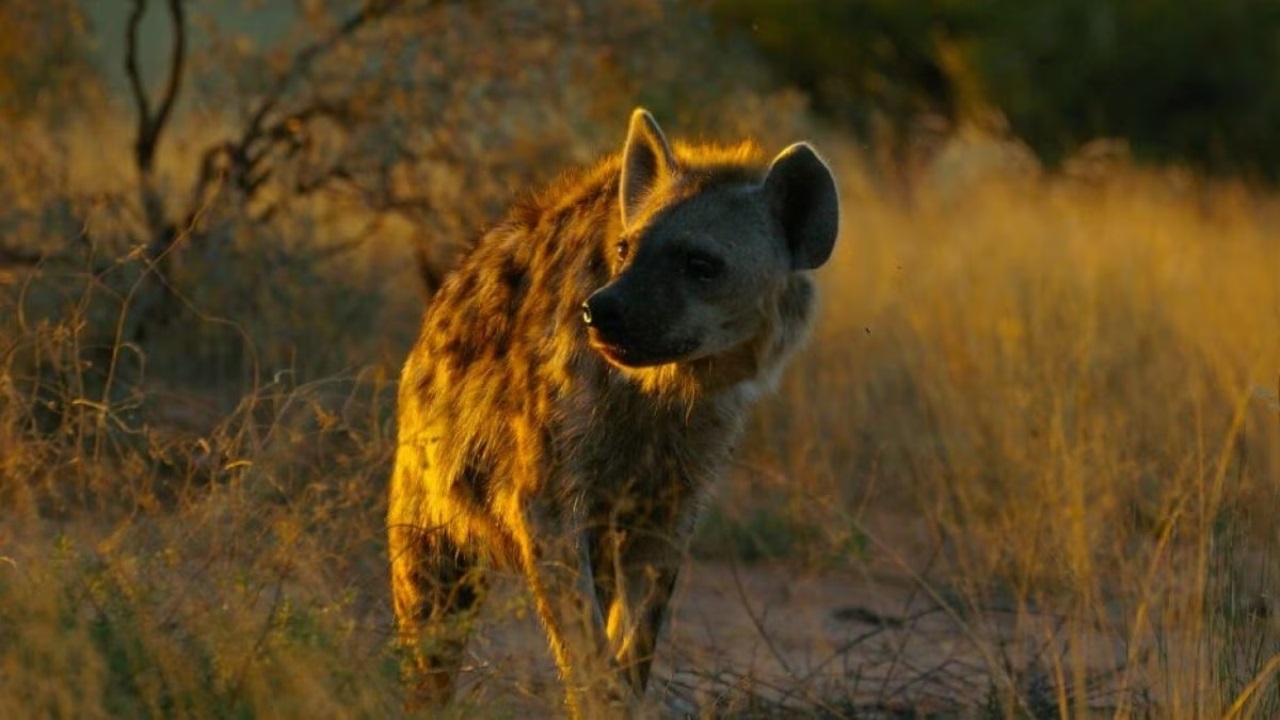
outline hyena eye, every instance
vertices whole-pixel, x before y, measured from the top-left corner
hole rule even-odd
[[[685,262],[686,270],[691,277],[703,282],[708,282],[715,279],[721,275],[724,269],[724,262],[720,259],[711,255],[699,252],[691,252],[686,257]]]
[[[618,241],[615,246],[616,253],[619,260],[626,260],[630,251],[629,243],[625,241]]]

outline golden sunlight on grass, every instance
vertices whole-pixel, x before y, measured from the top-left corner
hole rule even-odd
[[[1270,651],[1278,636],[1271,596],[1280,565],[1276,547],[1280,490],[1280,413],[1274,398],[1280,381],[1280,268],[1274,234],[1276,203],[1233,187],[1205,188],[1177,176],[1154,176],[1119,167],[1103,181],[996,177],[954,193],[923,192],[909,208],[868,196],[848,198],[839,256],[825,277],[825,318],[811,352],[789,378],[785,398],[761,431],[832,531],[862,533],[883,513],[922,518],[939,563],[932,567],[936,594],[967,620],[989,652],[1032,640],[1056,645],[1049,666],[1054,705],[1067,714],[1104,709],[1103,715],[1220,716],[1231,707],[1260,718],[1278,710]],[[1031,702],[1012,671],[993,666],[992,677],[1012,682],[1001,705],[1008,713]],[[984,632],[992,608],[1013,613],[1020,638]],[[1138,709],[1127,694],[1140,688],[1149,706]],[[1046,617],[1062,624],[1048,634]]]
[[[1280,270],[1276,200],[1238,188],[1116,167],[1100,181],[992,171],[951,185],[922,178],[908,198],[875,191],[837,142],[829,150],[843,176],[845,225],[832,265],[820,272],[824,290],[821,327],[756,422],[741,470],[720,489],[677,601],[672,637],[659,660],[668,705],[756,717],[788,712],[943,717],[1269,717],[1280,710],[1275,681],[1280,550]],[[316,262],[293,282],[268,275],[278,263],[249,237],[242,262],[268,277],[262,297],[234,297],[253,311],[234,325],[213,318],[223,292],[213,267],[191,301],[209,313],[168,342],[191,349],[183,368],[133,367],[134,349],[119,351],[112,373],[133,372],[137,390],[101,390],[101,366],[68,359],[95,344],[88,276],[47,267],[6,284],[0,381],[0,706],[56,717],[392,717],[402,713],[390,641],[382,524],[396,366],[417,321],[414,288],[392,289],[378,270],[400,262],[372,255],[338,268]],[[461,712],[503,715],[556,706],[540,638],[505,634],[504,623],[530,624],[524,602],[498,602],[477,631]],[[253,338],[264,381],[208,383],[241,373],[243,338]],[[832,631],[860,621],[901,643],[888,650]],[[887,651],[899,668],[870,691],[858,683]],[[297,244],[311,226],[274,228],[275,240]],[[740,632],[701,634],[700,618],[713,617]],[[284,324],[294,345],[274,351]]]

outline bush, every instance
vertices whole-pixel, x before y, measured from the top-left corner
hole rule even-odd
[[[902,129],[924,114],[938,115],[953,123],[975,119],[994,109],[1006,116],[1011,128],[1052,166],[1095,137],[1118,137],[1128,140],[1139,160],[1186,163],[1208,172],[1253,175],[1273,181],[1280,177],[1280,77],[1273,71],[1280,63],[1280,5],[1265,0],[1052,0],[1030,3],[1019,0],[919,0],[902,4],[883,0],[819,0],[798,5],[780,0],[717,0],[715,13],[726,25],[748,31],[785,78],[814,94],[816,108],[866,134],[877,116]]]

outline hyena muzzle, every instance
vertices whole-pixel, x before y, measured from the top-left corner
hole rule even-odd
[[[426,313],[420,338],[405,364],[399,394],[399,438],[390,492],[388,524],[394,604],[413,703],[448,701],[465,646],[468,622],[484,592],[486,567],[513,568],[525,577],[565,685],[570,713],[638,700],[646,687],[656,642],[701,498],[728,463],[751,405],[774,382],[788,355],[800,344],[814,315],[815,291],[809,272],[828,261],[837,235],[839,202],[831,172],[810,146],[799,142],[769,161],[753,146],[671,145],[648,112],[635,110],[623,151],[519,203],[481,238],[442,285]]]

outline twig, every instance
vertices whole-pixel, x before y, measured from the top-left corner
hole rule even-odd
[[[328,36],[315,42],[299,51],[288,68],[278,79],[264,101],[254,113],[243,137],[257,137],[263,135],[263,126],[268,116],[278,105],[291,85],[308,73],[315,62],[334,47],[373,21],[389,14],[403,4],[402,0],[386,0],[378,2],[368,2],[358,11],[347,18]]]
[[[764,628],[763,622],[753,608],[742,584],[737,565],[736,558],[730,562],[730,566],[736,590],[749,619],[760,637],[765,643],[770,652],[781,667],[793,680],[797,679],[795,674],[785,657]]]

